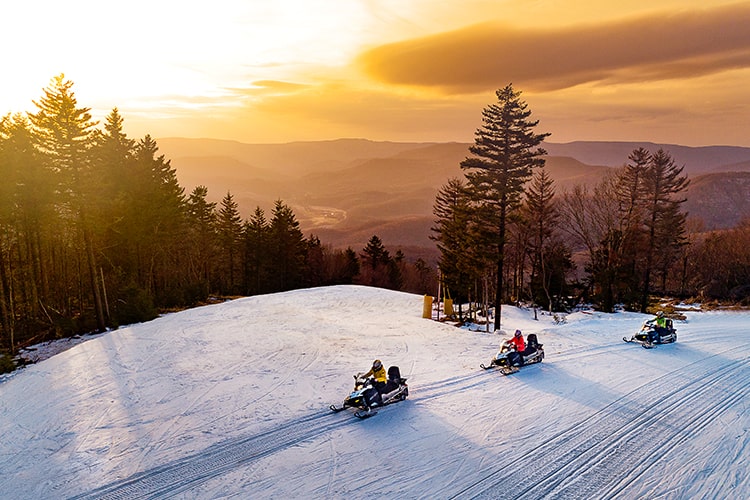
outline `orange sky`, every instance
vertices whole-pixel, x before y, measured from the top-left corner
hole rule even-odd
[[[509,83],[522,92],[542,132],[551,132],[550,141],[597,140],[642,140],[690,145],[726,144],[750,147],[750,2],[655,0],[617,2],[546,0],[215,0],[211,1],[133,0],[114,4],[97,0],[23,0],[3,7],[0,19],[0,64],[4,77],[0,82],[0,114],[34,110],[33,103],[53,76],[63,72],[73,83],[78,101],[100,118],[118,106],[130,137],[209,137],[254,143],[362,137],[377,140],[412,141],[472,141],[483,107],[495,100],[494,91]]]

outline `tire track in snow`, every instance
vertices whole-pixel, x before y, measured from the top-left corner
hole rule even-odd
[[[334,418],[330,412],[323,412],[295,421],[255,435],[231,440],[215,445],[195,454],[190,455],[73,497],[71,500],[96,499],[111,499],[126,500],[144,498],[161,498],[173,496],[189,490],[207,481],[267,456],[303,442],[314,439],[337,428],[355,423],[358,419],[350,418]]]
[[[553,436],[545,443],[525,452],[522,457],[508,457],[485,472],[482,478],[455,494],[452,498],[553,498],[610,498],[624,494],[630,481],[640,476],[698,429],[730,409],[750,394],[750,379],[739,377],[740,385],[733,385],[739,373],[747,369],[750,359],[728,360],[718,354],[682,368],[637,388],[581,422]]]

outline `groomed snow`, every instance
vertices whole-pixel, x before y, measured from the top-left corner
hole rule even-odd
[[[750,312],[688,312],[686,321],[676,323],[678,342],[649,350],[621,341],[636,332],[647,316],[634,313],[573,313],[557,326],[547,314],[533,320],[533,311],[504,306],[502,330],[537,334],[546,352],[545,361],[508,376],[478,368],[491,359],[505,335],[472,331],[422,318],[422,296],[360,286],[336,286],[246,298],[178,313],[101,335],[17,372],[0,383],[0,497],[6,499],[55,498],[370,498],[374,493],[383,498],[749,498]],[[367,370],[374,357],[399,366],[410,387],[409,400],[386,407],[369,420],[358,420],[349,410],[333,415],[327,406],[340,403],[351,389],[354,373]]]

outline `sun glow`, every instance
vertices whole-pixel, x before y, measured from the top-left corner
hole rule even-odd
[[[430,0],[216,0],[208,3],[191,0],[137,0],[115,3],[92,0],[29,0],[4,4],[0,18],[0,63],[4,77],[0,83],[0,114],[31,111],[52,77],[62,73],[73,82],[79,104],[90,108],[98,120],[117,106],[131,135],[213,137],[251,142],[325,139],[356,136],[385,140],[470,140],[480,108],[490,100],[495,89],[512,82],[533,104],[535,96],[548,107],[534,110],[540,119],[551,119],[568,138],[586,139],[592,128],[568,117],[585,116],[595,100],[597,114],[622,108],[620,86],[652,88],[657,79],[672,89],[673,107],[690,110],[696,99],[708,92],[719,109],[733,109],[731,105],[750,101],[745,67],[750,66],[750,40],[740,33],[728,40],[732,20],[744,23],[750,8],[734,1],[660,0],[619,3],[585,1],[460,0],[441,2]],[[688,18],[695,13],[695,33],[705,33],[700,50],[721,43],[737,46],[717,48],[721,53],[673,55],[641,67],[624,59],[601,62],[603,55],[614,58],[619,49],[616,36],[597,44],[574,44],[581,36],[594,36],[606,26],[621,27],[620,33],[632,33],[642,20]],[[491,42],[512,48],[519,56],[490,70],[481,61],[486,37],[494,37]],[[724,125],[718,117],[713,125],[692,126],[685,136],[695,140],[697,128],[720,135],[723,127],[734,126],[734,137],[750,137],[738,124]],[[636,114],[664,108],[646,92],[634,92],[627,102],[638,100]],[[724,70],[738,84],[731,87],[698,88]],[[612,128],[598,127],[597,136],[618,139],[626,124],[613,122]],[[510,28],[504,39],[485,28],[492,24]],[[649,133],[634,121],[628,139]],[[677,128],[671,136],[640,138],[680,142]],[[560,71],[560,67],[578,64],[586,71]],[[540,44],[530,54],[522,51],[534,43]],[[663,38],[654,38],[655,47],[664,47]],[[446,47],[454,52],[453,59],[446,59]],[[683,33],[677,25],[666,33]],[[360,64],[369,55],[370,66]],[[688,112],[679,119],[689,123]]]

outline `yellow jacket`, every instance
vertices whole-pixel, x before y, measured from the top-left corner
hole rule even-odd
[[[371,375],[373,376],[376,382],[380,382],[387,383],[387,376],[386,371],[384,366],[381,366],[381,368],[377,370],[370,369],[364,376],[366,378]]]

